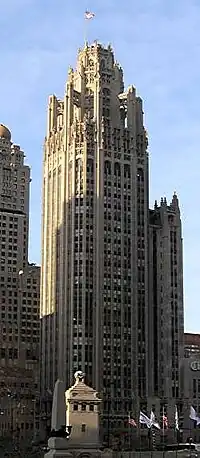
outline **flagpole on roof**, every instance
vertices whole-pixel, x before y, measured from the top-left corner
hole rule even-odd
[[[178,444],[179,442],[179,417],[177,405],[175,407],[175,424],[176,438]]]
[[[93,19],[95,16],[96,15],[92,12],[88,10],[86,10],[84,14],[84,45],[86,48],[88,40],[86,39],[88,38],[87,35],[88,30],[87,25],[89,24],[87,24],[89,20]]]
[[[164,448],[164,416],[165,414],[164,409],[164,405],[163,405],[162,420],[162,426],[163,440],[163,450]]]
[[[128,430],[129,444],[130,447],[130,437],[131,433],[130,420],[131,416],[130,418],[130,410],[128,413],[128,425],[129,423]]]
[[[87,22],[86,15],[84,15],[84,47],[88,46],[87,45]]]
[[[141,458],[141,444],[142,446],[141,441],[141,427],[140,418],[139,420],[138,425],[139,423],[139,446],[140,458]],[[139,417],[140,417],[140,413],[139,412]]]

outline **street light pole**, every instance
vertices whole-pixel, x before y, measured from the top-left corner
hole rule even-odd
[[[108,407],[108,448],[110,448],[110,415],[111,399],[111,395],[108,395],[107,403]]]
[[[14,431],[14,414],[13,410],[12,397],[10,399],[10,410],[11,426],[11,435],[13,441]]]
[[[107,432],[108,436],[107,443],[108,448],[110,448],[110,415],[112,416],[112,392],[113,382],[111,382],[109,386],[110,389],[108,394],[108,392],[106,392],[106,404],[107,410],[106,408],[107,414]]]
[[[7,397],[9,398],[10,402],[10,426],[12,441],[14,437],[14,413],[13,400],[14,394],[9,391],[8,390]]]
[[[34,398],[33,401],[33,440],[35,440],[36,434],[36,398]]]

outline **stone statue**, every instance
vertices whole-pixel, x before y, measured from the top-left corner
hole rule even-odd
[[[81,381],[84,382],[85,374],[81,371],[76,371],[74,375],[76,382],[77,383]]]

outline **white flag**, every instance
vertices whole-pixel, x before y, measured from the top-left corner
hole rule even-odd
[[[153,426],[157,428],[158,429],[160,429],[160,426],[158,422],[156,421],[154,412],[152,411],[151,410],[151,414],[150,418],[152,425]]]
[[[85,19],[89,20],[95,17],[95,14],[94,13],[89,11],[85,11],[85,16],[84,14]]]
[[[144,414],[144,413],[140,411],[139,421],[141,424],[145,424],[148,428],[151,428],[152,424],[151,419]]]
[[[197,414],[197,413],[193,407],[191,405],[190,409],[190,413],[189,418],[194,421],[196,421],[197,427],[200,423],[200,418]]]
[[[151,410],[151,414],[150,418],[152,426],[153,426],[158,429],[160,429],[160,426],[158,422],[156,421],[154,412],[152,411]]]
[[[178,432],[179,428],[179,424],[178,413],[177,406],[175,406],[175,428]]]

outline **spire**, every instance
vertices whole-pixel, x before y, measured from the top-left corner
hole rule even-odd
[[[171,207],[175,210],[179,210],[179,203],[178,198],[176,192],[177,191],[174,191],[173,198],[172,197]]]
[[[71,75],[73,73],[73,69],[72,66],[69,66],[68,71],[68,75]]]
[[[164,197],[161,197],[160,206],[163,207],[167,207],[167,201],[166,197],[162,198]]]

